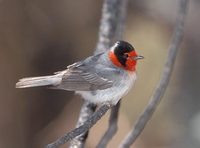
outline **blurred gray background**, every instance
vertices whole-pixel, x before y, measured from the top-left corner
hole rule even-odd
[[[44,0],[0,0],[0,112],[0,147],[5,148],[36,148],[43,147],[74,127],[79,113],[80,107],[83,101],[72,92],[57,90],[50,90],[42,88],[19,89],[15,89],[15,84],[19,78],[24,77],[53,74],[53,72],[65,69],[67,66],[92,54],[96,45],[98,34],[98,29],[101,15],[102,1],[96,1],[90,0],[80,1],[60,0],[62,1]],[[200,32],[199,28],[200,22],[200,0],[191,0],[187,20],[184,41],[181,47],[169,86],[161,103],[153,117],[133,147],[147,148],[200,148],[200,142],[200,74]],[[147,103],[154,90],[157,83],[160,78],[167,53],[167,49],[173,29],[177,10],[177,0],[156,0],[152,1],[144,0],[138,0],[134,1],[130,0],[130,4],[128,10],[128,14],[124,39],[128,41],[134,45],[138,53],[144,56],[146,60],[140,61],[137,68],[138,79],[132,91],[123,99],[120,113],[119,130],[117,134],[110,143],[108,147],[116,147],[128,131]],[[95,147],[107,126],[107,120],[109,113],[105,117],[92,128],[87,143],[87,147],[91,148]]]

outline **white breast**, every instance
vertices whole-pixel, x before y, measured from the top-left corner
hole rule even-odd
[[[110,103],[115,105],[124,95],[126,95],[131,88],[134,83],[136,79],[136,73],[134,72],[126,72],[117,80],[112,87],[104,90],[90,91],[76,91],[76,93],[81,95],[84,99],[90,101],[91,103],[98,104]]]

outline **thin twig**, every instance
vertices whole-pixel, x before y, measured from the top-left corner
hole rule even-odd
[[[117,105],[112,107],[110,116],[109,121],[109,126],[107,130],[97,146],[97,148],[105,148],[107,145],[109,141],[110,141],[117,131],[117,125],[119,110],[120,106],[120,102],[118,102]]]
[[[166,61],[161,79],[157,86],[157,87],[153,95],[150,100],[149,104],[146,107],[144,111],[140,116],[136,122],[136,123],[133,128],[125,138],[122,142],[120,146],[122,148],[127,148],[131,146],[131,144],[133,144],[142,131],[154,112],[162,98],[169,82],[171,74],[172,73],[175,61],[179,46],[180,46],[183,37],[184,25],[186,16],[188,5],[188,0],[180,0],[176,26],[173,34],[171,42],[169,46],[167,61]]]
[[[87,132],[100,118],[101,120],[101,118],[112,106],[110,104],[106,104],[104,105],[103,105],[91,116],[89,118],[84,124],[77,128],[76,128],[73,130],[67,133],[63,136],[58,139],[54,142],[50,144],[48,144],[46,148],[55,148],[59,147],[59,146],[64,144],[68,141],[83,133]]]

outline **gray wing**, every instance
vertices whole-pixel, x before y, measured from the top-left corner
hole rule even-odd
[[[103,57],[103,53],[101,53],[99,54],[94,56],[88,57],[88,58],[84,60],[73,64],[68,66],[66,72],[67,73],[64,73],[61,83],[54,88],[69,90],[76,91],[87,91],[102,90],[108,88],[109,88],[113,85],[113,81],[110,81],[113,79],[111,79],[108,71],[107,75],[105,74],[104,73],[104,69],[103,71],[101,70],[106,68],[102,64],[102,62],[99,63],[98,60]],[[101,67],[103,66],[104,68]],[[94,66],[95,64],[95,68]]]
[[[106,79],[93,72],[92,73],[90,72],[83,71],[83,70],[78,68],[74,68],[72,69],[68,69],[66,73],[64,74],[61,82],[56,88],[68,90],[77,91],[87,91],[100,90],[108,88],[112,86],[113,84],[113,82]]]

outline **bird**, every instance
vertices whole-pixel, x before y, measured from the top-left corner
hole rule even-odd
[[[107,104],[116,105],[120,99],[128,93],[132,87],[135,82],[136,78],[136,69],[137,61],[144,58],[143,56],[137,54],[134,47],[130,43],[121,40],[114,43],[109,49],[104,52],[90,56],[83,60],[68,66],[65,70],[56,72],[52,75],[44,76],[23,78],[19,80],[16,84],[16,88],[25,88],[32,87],[47,86],[47,88],[60,89],[71,91],[75,91],[75,93],[81,95],[83,99],[87,100],[91,103],[99,105],[100,104]]]

